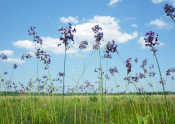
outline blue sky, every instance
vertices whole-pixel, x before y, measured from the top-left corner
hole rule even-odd
[[[36,30],[43,40],[43,44],[42,48],[51,55],[50,73],[53,79],[59,72],[63,72],[64,46],[58,47],[56,46],[62,41],[59,41],[60,33],[57,29],[62,26],[65,27],[70,22],[77,29],[77,33],[75,35],[75,44],[67,51],[68,53],[66,67],[66,84],[70,84],[72,86],[73,81],[70,79],[78,80],[79,75],[82,73],[84,62],[86,66],[90,60],[93,59],[85,73],[85,77],[84,80],[88,80],[94,83],[97,79],[97,74],[93,72],[95,68],[99,67],[99,61],[96,54],[90,55],[93,53],[92,46],[95,41],[93,37],[92,27],[98,23],[103,28],[104,36],[104,41],[101,42],[102,51],[106,43],[110,41],[115,40],[118,46],[118,51],[125,61],[128,57],[132,57],[132,75],[141,72],[140,66],[143,59],[147,58],[148,62],[147,69],[151,64],[155,64],[155,70],[157,74],[156,78],[159,80],[158,71],[154,57],[148,48],[144,48],[144,41],[145,33],[151,30],[160,35],[159,36],[160,45],[158,48],[157,57],[158,57],[162,73],[165,74],[167,69],[175,67],[175,59],[174,55],[175,51],[175,44],[174,39],[175,25],[169,16],[167,17],[163,9],[163,7],[166,3],[175,5],[175,1],[173,0],[166,1],[162,0],[88,0],[84,1],[80,0],[51,0],[53,1],[45,0],[33,0],[27,1],[21,0],[15,1],[5,0],[0,0],[0,13],[1,17],[0,30],[0,53],[5,53],[8,57],[7,61],[0,60],[0,73],[3,78],[8,79],[10,78],[13,68],[14,63],[18,63],[18,68],[13,72],[12,80],[17,83],[22,81],[25,85],[36,72],[37,63],[34,55],[35,51],[35,46],[32,37],[28,35],[28,30],[30,26],[35,26]],[[115,53],[109,63],[109,67],[112,67],[116,66],[124,78],[126,75],[126,71],[119,57]],[[81,41],[86,40],[90,43],[89,44],[86,50],[79,50],[78,47]],[[39,65],[39,75],[41,76],[44,74],[48,75],[48,71],[44,70],[42,62],[38,61]],[[34,56],[30,60],[21,61],[21,54],[29,53]],[[113,78],[111,77],[110,81],[106,82],[108,87],[116,87]],[[102,59],[103,70],[107,71],[106,59]],[[171,80],[168,80],[166,84],[166,89],[169,90],[172,88],[171,84]],[[116,73],[117,84],[122,87],[123,83],[119,81],[119,77]],[[145,87],[145,83],[140,82],[137,87],[144,86],[146,91],[150,89]],[[134,85],[130,83],[129,88],[134,92]],[[139,62],[136,66],[134,60],[138,56]],[[3,72],[8,71],[8,75],[4,76]],[[124,91],[121,87],[119,90]],[[161,90],[161,85],[160,85],[159,90]],[[100,55],[104,54],[103,51]],[[80,83],[83,80],[82,77]],[[175,85],[173,85],[173,86],[175,90]]]

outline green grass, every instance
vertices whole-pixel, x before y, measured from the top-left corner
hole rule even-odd
[[[104,102],[103,106],[104,110],[103,112],[104,118],[104,122],[111,124],[123,123],[127,124],[136,123],[145,124],[156,123],[154,124],[161,123],[175,123],[175,96],[171,95],[167,96],[169,111],[169,116],[167,115],[165,110],[166,108],[166,104],[163,100],[163,95],[154,95],[150,96],[142,95],[141,96],[135,95],[120,95],[112,96],[108,95],[104,97]],[[0,123],[5,124],[10,124],[14,123],[17,124],[22,123],[26,124],[39,123],[43,124],[56,123],[62,123],[61,111],[62,109],[62,96],[1,96],[0,98]],[[101,123],[101,97],[97,96],[65,96],[64,113],[64,123],[67,124],[78,123],[87,124],[85,123],[92,124],[97,124]],[[76,120],[74,116],[75,112],[75,102],[76,104]],[[44,103],[47,107],[40,108]],[[88,104],[86,103],[88,98]],[[88,118],[86,123],[86,117]],[[53,97],[54,97],[54,104],[53,101]]]

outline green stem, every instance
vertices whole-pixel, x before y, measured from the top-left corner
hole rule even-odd
[[[64,123],[63,117],[64,107],[64,88],[65,76],[65,72],[66,58],[66,43],[65,45],[65,51],[64,64],[64,69],[63,82],[63,89],[62,102],[62,123]]]
[[[163,94],[165,99],[167,110],[168,115],[169,115],[168,108],[167,101],[165,93],[165,87],[164,86],[162,77],[159,65],[158,60],[156,54],[153,55],[155,56],[158,68],[160,77],[161,78],[161,82],[163,90]]]

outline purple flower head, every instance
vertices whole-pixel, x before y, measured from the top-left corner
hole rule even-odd
[[[0,56],[1,59],[7,60],[7,57],[3,52]]]
[[[15,65],[14,63],[13,68],[16,69],[18,65],[16,63]]]
[[[146,38],[144,38],[145,42],[145,46],[147,47],[151,47],[151,52],[152,50],[154,55],[155,54],[157,50],[157,49],[154,48],[155,45],[159,45],[158,38],[158,34],[155,36],[154,37],[155,33],[151,31],[149,32],[148,32],[144,35],[146,35]]]
[[[76,29],[74,29],[76,28],[72,29],[72,24],[70,23],[67,24],[69,25],[67,29],[67,27],[65,28],[62,27],[58,30],[62,32],[61,33],[60,40],[61,40],[64,45],[65,43],[66,49],[67,51],[70,47],[68,41],[70,40],[71,42],[72,40],[74,44],[74,37],[73,33],[76,33]],[[58,48],[60,45],[62,44],[58,44]]]
[[[139,88],[141,87],[138,87],[138,91],[139,93],[143,93],[144,92],[144,88],[143,87]]]
[[[40,35],[39,37],[35,31],[35,29],[36,27],[31,26],[28,31],[29,35],[32,35],[34,39],[32,39],[41,45],[42,45],[42,41],[43,42],[41,38],[40,39]]]
[[[59,76],[63,77],[64,75],[63,71],[62,73],[60,72],[59,72]]]
[[[153,63],[152,66],[151,64],[149,68],[151,69],[155,68],[154,67]]]
[[[149,72],[149,77],[154,77],[156,73],[154,72]]]
[[[133,58],[128,58],[126,61],[127,72],[127,76],[131,71],[131,59]]]
[[[144,69],[147,64],[147,59],[145,59],[142,61],[142,65],[140,67]]]
[[[117,52],[117,45],[116,45],[114,40],[112,40],[112,43],[110,42],[107,43],[105,49],[105,53],[104,57],[107,58],[112,58],[110,54],[111,53]]]
[[[27,59],[32,57],[29,53],[25,55],[25,59],[26,57]]]
[[[94,33],[94,37],[96,42],[93,46],[93,49],[97,50],[100,46],[100,42],[103,38],[103,32],[99,31],[103,29],[98,25],[94,25],[96,26],[92,27],[92,29]]]
[[[80,49],[86,49],[86,45],[88,45],[88,42],[86,41],[82,41],[79,46]]]
[[[116,67],[112,68],[112,66],[109,70],[110,73],[113,77],[114,75],[114,73],[117,72],[118,74],[118,69]]]
[[[171,5],[165,4],[164,8],[165,12],[167,15],[167,16],[174,17],[175,17],[175,14],[172,13],[175,11],[175,8]]]
[[[6,72],[4,72],[4,75],[9,74]]]
[[[135,63],[138,63],[138,58],[135,58]]]
[[[170,76],[171,69],[168,69],[166,72],[166,76]]]

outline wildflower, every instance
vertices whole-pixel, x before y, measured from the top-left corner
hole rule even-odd
[[[62,73],[60,72],[59,72],[59,76],[63,77],[64,75],[63,71]]]
[[[21,96],[23,93],[23,89],[20,90]]]
[[[175,8],[171,5],[165,4],[164,8],[165,12],[167,15],[167,16],[174,17],[175,17],[175,14],[172,13],[175,11]]]
[[[61,40],[63,44],[65,44],[66,49],[67,51],[70,47],[68,41],[69,40],[73,41],[74,44],[74,37],[73,33],[77,32],[76,31],[75,27],[72,31],[72,24],[71,23],[67,23],[69,24],[68,30],[67,28],[62,28],[64,27],[59,28],[59,31],[61,31],[61,35],[63,36],[60,36],[60,40]],[[58,48],[60,45],[62,44],[58,44]]]
[[[43,104],[40,108],[43,108],[47,106],[48,105]]]
[[[169,76],[171,71],[171,69],[169,69],[166,71],[166,75]]]
[[[113,77],[114,75],[114,73],[117,72],[118,74],[118,69],[116,67],[112,68],[112,66],[109,70],[110,73]]]
[[[140,67],[144,69],[147,64],[147,59],[145,59],[142,61],[142,65]]]
[[[107,58],[112,58],[110,54],[111,53],[117,52],[117,45],[116,45],[114,40],[113,39],[111,44],[111,42],[109,42],[106,44],[104,57]]]
[[[133,58],[128,58],[126,61],[127,72],[127,76],[131,71],[131,59]]]
[[[138,58],[135,58],[135,63],[138,63]]]
[[[154,77],[156,73],[152,71],[153,72],[149,72],[149,77]]]
[[[139,73],[139,77],[140,79],[145,78],[145,74],[143,73]]]
[[[8,74],[6,73],[8,72],[4,72],[4,75]]]
[[[79,46],[80,49],[86,49],[86,45],[88,45],[88,42],[86,41],[82,41]]]
[[[3,53],[0,55],[1,59],[7,60],[7,56]]]
[[[144,92],[144,88],[142,87],[140,88],[139,86],[138,89],[139,93],[143,93]]]
[[[13,68],[16,69],[18,65],[16,63],[15,65],[14,63]]]
[[[158,50],[154,48],[155,45],[159,45],[158,40],[158,33],[155,38],[154,36],[154,32],[150,31],[151,32],[147,32],[145,35],[148,37],[144,38],[145,42],[145,46],[147,47],[151,47],[151,50],[153,53],[154,56],[155,54],[157,51]]]
[[[108,81],[110,79],[108,75],[106,73],[105,77]]]
[[[92,27],[92,29],[95,35],[94,36],[96,42],[93,46],[93,49],[98,50],[98,49],[100,46],[100,42],[103,38],[103,32],[101,32],[99,31],[103,29],[98,25],[94,25],[96,26]]]

